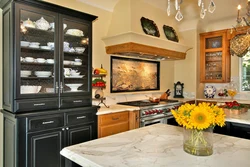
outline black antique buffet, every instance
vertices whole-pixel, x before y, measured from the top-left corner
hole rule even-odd
[[[92,76],[92,22],[98,17],[38,0],[0,0],[0,5],[3,15],[3,93],[4,137],[4,167],[72,167],[77,165],[60,156],[60,151],[63,147],[91,140],[97,138],[97,106],[92,106],[92,88],[91,84]]]

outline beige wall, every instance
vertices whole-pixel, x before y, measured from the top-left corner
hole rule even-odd
[[[191,30],[189,30],[182,32],[181,32],[184,39],[185,39],[188,41],[188,45],[192,47],[192,49],[187,52],[186,58],[185,60],[175,61],[174,76],[174,80],[175,82],[179,81],[183,83],[184,83],[184,91],[187,92],[196,92],[196,88],[197,72],[197,48],[197,35],[198,37],[197,30],[195,29]]]

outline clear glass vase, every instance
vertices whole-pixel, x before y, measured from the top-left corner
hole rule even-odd
[[[184,151],[190,154],[200,156],[208,156],[213,154],[213,128],[211,127],[208,128],[204,130],[190,129],[183,128],[183,147]]]

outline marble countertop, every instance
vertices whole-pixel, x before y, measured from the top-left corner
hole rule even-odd
[[[107,114],[119,112],[126,111],[133,111],[141,109],[138,107],[133,106],[119,105],[110,105],[109,108],[107,108],[103,106],[98,110],[97,115]],[[227,115],[226,120],[226,121],[231,122],[237,123],[248,124],[250,125],[250,111],[247,112],[239,115]],[[196,99],[183,99],[179,98],[181,99],[176,99],[184,103],[188,101],[192,101]],[[215,101],[215,99],[214,99],[209,100],[208,98],[208,101]],[[198,99],[196,100],[200,100],[202,99]],[[247,104],[249,103],[245,103],[243,104]],[[243,102],[242,100],[241,102]],[[247,102],[246,100],[245,102]]]
[[[60,154],[84,167],[223,167],[236,167],[234,166],[246,167],[250,167],[250,140],[216,134],[214,134],[214,153],[210,156],[205,156],[203,157],[191,155],[183,151],[183,143],[182,128],[180,127],[163,124],[154,124],[156,125],[149,126],[102,138],[79,144],[67,147],[61,150]]]

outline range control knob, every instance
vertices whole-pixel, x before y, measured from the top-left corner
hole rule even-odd
[[[149,110],[149,114],[153,114],[153,111],[151,110]]]
[[[163,110],[161,109],[160,108],[159,113],[163,113]]]
[[[157,113],[159,113],[159,110],[157,109],[154,111]]]
[[[144,115],[148,115],[149,113],[150,112],[146,111],[145,110]]]
[[[170,112],[171,111],[169,107],[168,109],[167,107],[166,112]]]
[[[152,110],[152,113],[155,114],[156,112],[156,110]]]

